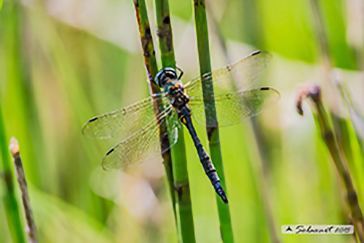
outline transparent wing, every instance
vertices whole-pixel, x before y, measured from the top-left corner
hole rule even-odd
[[[176,115],[175,110],[170,107],[169,111],[164,113],[158,120],[155,120],[149,123],[140,130],[127,138],[108,151],[103,160],[102,165],[104,169],[124,169],[130,166],[147,160],[151,160],[159,156],[159,157],[177,142],[178,138],[178,128],[179,124],[175,121]],[[159,130],[161,124],[166,124],[168,128],[168,132],[160,134]],[[169,146],[165,144],[162,152],[160,141],[166,141],[167,138],[169,141]]]
[[[225,94],[223,95],[214,95],[217,118],[219,126],[226,126],[236,124],[247,118],[257,115],[270,106],[278,102],[280,98],[279,92],[271,88],[263,87],[265,88],[258,88],[246,91]],[[205,118],[205,109],[214,109],[207,104],[207,107],[204,107],[203,99],[202,95],[197,97],[191,97],[189,104],[192,111],[193,119],[201,125],[209,127],[216,127],[217,125],[216,120],[210,117]]]
[[[239,90],[246,89],[247,85],[255,81],[268,65],[272,57],[271,53],[264,51],[257,51],[252,53],[241,60],[227,66],[221,69],[203,75],[202,78],[200,77],[189,82],[185,86],[188,96],[198,96],[202,94],[202,84],[207,85],[207,86],[212,83],[215,94],[223,94],[228,93],[235,90]]]
[[[127,107],[108,113],[91,118],[88,122],[85,123],[82,129],[82,133],[88,137],[95,138],[103,139],[112,138],[118,138],[123,139],[129,136],[142,128],[151,121],[155,119],[155,115],[152,102],[152,97],[148,97],[142,100]],[[153,100],[161,101],[165,103],[167,99],[163,92],[153,96]],[[170,108],[166,108],[162,113],[167,111]]]

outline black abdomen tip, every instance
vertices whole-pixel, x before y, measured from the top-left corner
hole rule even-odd
[[[260,88],[260,90],[269,90],[271,88],[267,87],[264,87]]]
[[[221,185],[220,187],[216,189],[216,190],[217,193],[226,205],[228,202],[225,192],[222,188]]]
[[[225,204],[228,204],[228,201],[226,196],[224,192],[222,195],[220,195],[221,198]]]

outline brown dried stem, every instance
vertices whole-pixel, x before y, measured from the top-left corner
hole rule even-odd
[[[25,177],[25,175],[20,156],[19,150],[19,146],[18,142],[15,138],[11,138],[10,144],[9,148],[13,157],[14,162],[17,174],[17,177],[22,196],[22,200],[26,218],[28,228],[26,230],[28,234],[29,240],[28,238],[28,242],[32,243],[36,243],[38,242],[35,223],[34,224],[34,219],[32,213],[30,202],[27,185]]]

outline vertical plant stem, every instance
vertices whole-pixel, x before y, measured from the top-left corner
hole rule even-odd
[[[199,58],[200,72],[201,77],[204,73],[211,72],[209,41],[205,4],[205,0],[193,0],[194,10],[197,41],[197,46]],[[227,194],[227,189],[226,187],[222,159],[219,137],[219,130],[217,126],[216,128],[207,128],[207,133],[209,142],[209,146],[211,158],[215,166],[223,187]],[[229,205],[224,203],[216,194],[216,197],[220,223],[221,237],[224,243],[230,242],[234,242],[231,222]],[[217,119],[216,114],[216,110],[214,104],[214,100],[211,98],[214,92],[213,90],[212,81],[203,83],[203,94],[205,106],[210,108],[205,110],[205,115],[212,118]],[[209,101],[208,105],[206,101]]]
[[[262,135],[258,132],[260,131],[258,121],[255,119],[250,119],[255,137],[256,145],[258,152],[259,160],[256,166],[258,171],[258,177],[262,179],[259,182],[258,190],[260,190],[262,199],[263,207],[267,221],[268,228],[270,233],[271,241],[275,243],[281,242],[277,232],[279,232],[276,226],[272,209],[269,199],[268,184],[269,173],[267,169],[266,162],[266,156],[264,156],[264,144]],[[231,62],[229,56],[227,47],[226,42],[218,23],[212,12],[212,6],[207,1],[207,9],[210,14],[209,14],[211,22],[210,22],[213,29],[218,38],[219,43],[222,49],[226,62],[229,63]],[[247,33],[250,37],[259,32],[249,26],[245,26],[250,29]],[[255,36],[251,39],[256,42],[261,39],[259,36]],[[251,6],[255,8],[254,3],[250,2]],[[254,15],[249,17],[254,18]],[[253,10],[256,12],[256,9]],[[244,11],[248,12],[247,10]]]
[[[321,90],[319,86],[309,87],[303,91],[298,100],[297,104],[298,112],[303,115],[303,112],[301,107],[302,99],[303,97],[307,97],[312,100],[317,112],[316,118],[318,127],[318,129],[320,132],[323,140],[330,153],[336,168],[343,182],[346,189],[346,200],[348,203],[351,216],[355,229],[356,234],[361,242],[364,242],[364,221],[363,216],[358,200],[357,194],[355,189],[353,183],[348,167],[347,162],[340,152],[334,133],[329,124],[329,120],[326,112],[322,103],[321,96]]]
[[[3,198],[5,208],[5,212],[9,230],[10,230],[10,234],[13,242],[25,243],[26,241],[25,233],[22,226],[22,222],[19,209],[18,201],[15,190],[13,180],[13,173],[12,166],[10,162],[11,161],[8,155],[8,151],[6,147],[7,141],[6,143],[5,129],[2,116],[1,105],[0,107],[0,143],[2,166],[3,171],[1,173],[1,177],[5,182],[5,192]]]
[[[143,55],[146,69],[147,69],[149,81],[149,89],[151,94],[160,92],[159,88],[154,82],[154,78],[158,71],[157,63],[155,55],[155,51],[148,18],[146,6],[144,0],[134,0],[134,3],[136,14],[141,42],[143,51]],[[176,210],[176,199],[174,189],[174,183],[172,165],[172,160],[170,150],[162,154],[169,187],[175,218],[177,221]],[[164,104],[159,100],[153,102],[154,111],[156,115],[163,110]],[[161,147],[162,151],[169,147],[169,143],[168,139],[164,139],[161,143]],[[160,135],[165,134],[167,127],[164,122],[160,127]]]
[[[33,217],[30,202],[28,190],[23,167],[22,162],[20,157],[18,141],[14,138],[12,138],[11,141],[9,148],[11,152],[13,157],[14,163],[17,173],[18,183],[21,191],[24,210],[26,218],[27,224],[27,231],[29,239],[28,242],[31,243],[36,243],[38,242],[37,237],[36,228]]]
[[[180,240],[183,242],[195,242],[195,238],[193,217],[188,176],[186,154],[185,149],[183,129],[181,125],[178,131],[178,143],[171,149],[173,168],[173,174],[177,207],[179,228],[180,230]],[[159,39],[161,54],[161,59],[163,68],[170,67],[175,68],[175,58],[173,44],[173,40],[169,8],[168,0],[156,0],[155,2],[156,6],[157,32]]]
[[[159,38],[159,43],[161,54],[161,59],[163,68],[168,67],[175,68],[175,58],[173,44],[173,40],[171,23],[168,0],[155,0],[156,9],[157,29],[157,34]]]

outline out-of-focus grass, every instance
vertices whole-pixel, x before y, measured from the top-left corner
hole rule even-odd
[[[163,167],[158,161],[138,165],[124,173],[102,172],[99,165],[106,150],[119,141],[97,141],[82,137],[81,126],[89,117],[128,105],[148,95],[148,91],[132,1],[114,1],[74,2],[57,5],[55,1],[47,1],[46,8],[36,4],[24,6],[5,0],[0,16],[0,99],[7,136],[16,136],[22,145],[22,156],[39,236],[41,242],[176,242],[176,235],[172,211],[163,174]],[[331,165],[330,157],[317,133],[311,116],[299,117],[294,110],[294,91],[296,85],[309,79],[320,80],[319,67],[313,63],[319,59],[311,11],[308,1],[256,1],[253,6],[259,20],[260,41],[257,45],[247,34],[251,19],[243,15],[252,4],[245,5],[237,0],[216,3],[212,7],[225,37],[232,60],[238,60],[258,47],[273,52],[273,62],[265,74],[261,84],[273,87],[280,91],[282,96],[281,102],[258,117],[264,139],[264,154],[267,158],[269,194],[277,226],[284,224],[342,224],[349,223],[335,169]],[[257,172],[257,150],[249,123],[219,129],[235,242],[269,242],[269,234],[258,185],[261,174]],[[185,133],[196,238],[197,242],[215,242],[219,240],[218,218],[213,191],[201,168],[192,141]],[[170,1],[177,65],[185,71],[184,82],[198,75],[197,54],[191,2]],[[345,13],[341,7],[343,2],[321,1],[323,16],[333,62],[337,67],[355,69],[357,63],[346,41]],[[363,154],[348,114],[343,116],[348,128],[353,161],[349,162],[361,205],[363,192]],[[301,236],[283,235],[283,242],[353,242],[352,236]],[[361,105],[358,95],[364,88],[356,72],[344,72],[355,104]],[[225,65],[219,43],[210,31],[212,69]],[[0,201],[0,239],[7,243],[11,238],[4,215],[4,204]],[[196,126],[202,141],[207,141],[204,127]],[[4,182],[0,181],[0,197],[4,194]],[[154,24],[151,31],[156,41]],[[148,13],[152,23],[154,14]]]
[[[5,141],[6,136],[5,133],[5,128],[3,124],[2,111],[0,105],[0,144],[1,160],[0,167],[2,171],[1,177],[2,179],[3,188],[2,202],[4,206],[5,210],[0,214],[6,214],[2,217],[7,219],[7,223],[8,229],[12,240],[16,242],[26,242],[26,236],[24,231],[23,222],[23,218],[21,212],[21,205],[15,185],[14,173],[13,169],[12,162],[7,152],[7,141]],[[7,240],[7,235],[2,233],[0,240],[6,242]]]

